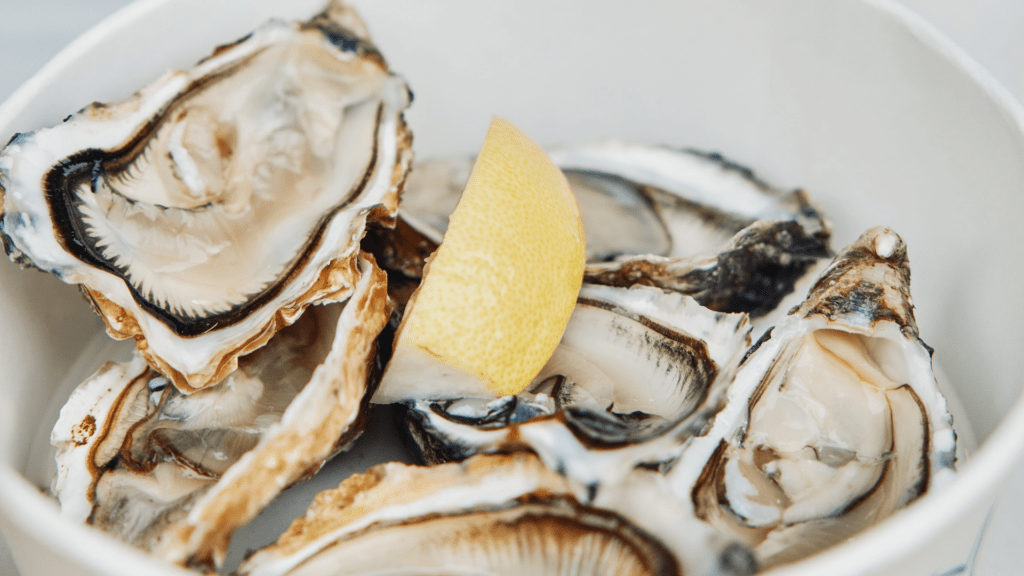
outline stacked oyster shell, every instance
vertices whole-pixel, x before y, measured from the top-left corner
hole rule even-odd
[[[828,224],[801,191],[781,193],[721,156],[691,151],[613,143],[551,153],[569,174],[586,220],[617,222],[616,209],[636,217],[625,229],[669,231],[661,254],[634,255],[627,252],[639,239],[630,234],[618,250],[605,237],[597,237],[577,306],[558,350],[531,386],[515,397],[451,398],[440,385],[422,381],[417,397],[397,399],[376,394],[373,401],[399,401],[405,405],[407,435],[427,463],[459,460],[475,454],[531,451],[566,478],[580,502],[593,504],[612,494],[634,494],[639,470],[660,470],[671,487],[662,499],[701,519],[736,549],[748,550],[750,565],[766,568],[820,551],[891,515],[952,475],[955,459],[955,437],[950,416],[931,370],[931,351],[919,338],[911,303],[906,245],[890,228],[872,228],[837,257],[813,286],[806,300],[749,348],[747,315],[736,312],[771,313],[797,277],[827,250]],[[434,161],[410,176],[400,217],[409,227],[394,237],[428,242],[445,223],[437,210],[464,180],[466,160]],[[401,249],[397,242],[384,251],[392,276],[416,276],[415,249]],[[685,254],[683,245],[703,246],[705,253]]]
[[[362,433],[372,402],[402,405],[400,426],[427,467],[390,463],[353,476],[318,498],[277,542],[252,554],[239,569],[244,574],[494,573],[743,575],[813,554],[894,513],[949,477],[955,463],[955,434],[913,317],[906,246],[893,230],[873,228],[836,258],[800,304],[751,347],[751,316],[774,318],[797,280],[829,253],[829,224],[802,191],[780,191],[719,154],[617,142],[551,151],[576,194],[588,234],[588,262],[584,285],[559,347],[531,385],[517,396],[451,397],[443,382],[412,382],[413,398],[374,389],[389,355],[388,341],[468,179],[472,158],[425,162],[411,170],[411,137],[401,114],[411,99],[349,7],[336,2],[306,23],[272,22],[183,72],[171,72],[120,105],[91,105],[56,127],[16,136],[0,154],[0,234],[10,258],[78,285],[114,338],[134,338],[138,351],[130,362],[107,364],[74,391],[52,433],[59,468],[52,488],[67,518],[89,523],[171,562],[201,570],[221,568],[234,531],[254,518],[283,489],[314,474]]]
[[[53,432],[58,471],[54,486],[65,516],[104,527],[124,540],[176,563],[204,567],[222,563],[232,532],[256,516],[281,490],[319,470],[326,460],[351,444],[368,418],[368,399],[377,379],[376,339],[390,317],[384,273],[359,246],[367,224],[394,225],[400,189],[411,163],[411,136],[401,115],[412,97],[403,80],[390,72],[359,18],[346,5],[335,3],[307,22],[270,22],[238,42],[219,48],[189,71],[171,71],[121,104],[92,104],[58,126],[15,136],[0,155],[3,212],[0,228],[10,258],[77,285],[103,319],[112,338],[135,338],[137,358],[125,364],[108,364],[74,392]]]

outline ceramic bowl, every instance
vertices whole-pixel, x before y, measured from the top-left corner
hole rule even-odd
[[[876,527],[828,551],[772,572],[777,575],[937,574],[965,572],[987,512],[1024,446],[1024,405],[1020,400],[1024,370],[1019,326],[1023,325],[1024,228],[1015,222],[1024,212],[1024,114],[1005,92],[942,37],[898,5],[884,0],[687,0],[639,3],[527,0],[493,2],[380,0],[355,2],[393,68],[407,78],[417,97],[408,115],[418,158],[475,152],[493,114],[503,115],[544,145],[581,143],[611,137],[720,151],[782,187],[804,187],[834,221],[834,246],[843,246],[874,225],[890,225],[908,242],[913,272],[913,292],[922,336],[936,351],[934,357],[954,398],[963,454],[957,479]],[[86,527],[61,521],[54,501],[43,494],[49,482],[47,437],[71,378],[101,361],[102,326],[75,290],[49,277],[0,261],[0,525],[24,576],[51,574],[184,574]],[[239,37],[271,16],[299,19],[318,11],[322,0],[143,0],[115,14],[68,47],[0,107],[0,137],[54,123],[92,101],[119,101],[169,68],[188,67],[216,46]],[[388,457],[370,444],[368,460]]]

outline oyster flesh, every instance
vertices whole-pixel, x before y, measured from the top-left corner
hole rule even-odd
[[[518,395],[499,398],[445,398],[445,388],[418,381],[412,387],[422,392],[419,398],[381,398],[379,391],[372,401],[400,401],[406,404],[406,425],[427,463],[461,459],[476,453],[514,450],[526,447],[538,453],[549,466],[590,489],[627,474],[635,465],[673,458],[691,435],[700,430],[722,405],[726,389],[744,352],[750,345],[747,315],[713,312],[697,304],[692,298],[652,287],[621,288],[584,284],[559,346],[531,386]]]
[[[551,150],[550,159],[563,170],[578,202],[587,232],[587,282],[627,287],[638,284],[663,287],[695,297],[702,304],[720,312],[749,312],[756,317],[770,312],[816,260],[829,255],[830,224],[801,191],[782,192],[755,177],[752,171],[712,153],[616,142]],[[439,243],[473,165],[472,157],[419,162],[412,171],[404,191],[400,217],[423,236],[417,242]],[[415,241],[407,235],[402,241]]]
[[[218,384],[185,396],[169,384],[168,379],[151,369],[138,354],[128,364],[109,363],[77,388],[62,411],[50,439],[57,449],[58,470],[53,489],[61,503],[61,514],[77,522],[87,522],[172,562],[199,567],[222,564],[233,531],[251,520],[284,488],[315,473],[331,456],[348,447],[362,431],[369,416],[368,400],[381,370],[375,363],[377,337],[389,318],[384,273],[369,260],[361,261],[362,275],[347,302],[315,307],[294,324],[279,332],[266,346],[240,360],[239,368]]]
[[[696,520],[672,514],[681,507],[659,482],[660,476],[650,472],[629,480],[633,484],[604,492],[620,496],[598,505],[582,505],[561,476],[543,466],[533,455],[520,453],[500,456],[480,455],[462,463],[423,468],[394,463],[382,465],[347,479],[336,489],[320,493],[304,517],[298,518],[276,543],[258,551],[244,562],[239,572],[247,576],[410,574],[526,574],[561,575],[622,574],[738,576],[752,573],[755,565],[744,547],[716,534]],[[657,498],[660,514],[643,513]]]
[[[832,545],[881,520],[953,476],[956,440],[951,417],[931,369],[931,350],[919,338],[909,291],[910,274],[905,243],[894,231],[880,226],[867,232],[838,256],[815,284],[807,299],[756,344],[740,367],[728,394],[728,402],[707,434],[693,440],[668,475],[678,494],[692,498],[697,516],[724,533],[739,537],[755,550],[760,564],[765,567],[795,560]]]
[[[411,97],[404,81],[391,73],[353,10],[336,1],[323,13],[305,23],[270,22],[234,44],[220,47],[189,71],[171,71],[120,104],[92,104],[55,127],[15,136],[0,155],[0,235],[11,260],[52,273],[67,283],[78,284],[105,322],[108,334],[119,339],[134,338],[145,359],[186,394],[221,381],[237,367],[237,357],[264,345],[276,331],[294,322],[311,303],[345,301],[359,275],[356,261],[367,218],[392,225],[397,209],[397,195],[411,162],[411,137],[401,116]]]

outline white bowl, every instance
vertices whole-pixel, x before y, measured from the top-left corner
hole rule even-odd
[[[543,144],[579,143],[609,136],[719,150],[779,185],[806,188],[833,219],[838,248],[872,225],[894,227],[909,243],[919,327],[964,406],[957,421],[965,445],[980,441],[954,483],[850,541],[772,574],[937,574],[958,569],[968,561],[991,503],[1024,448],[1024,411],[1019,326],[1024,325],[1024,303],[1018,294],[1024,268],[1024,232],[1013,224],[1024,211],[1024,112],[962,54],[914,16],[886,0],[693,0],[638,3],[528,0],[502,2],[381,0],[356,3],[393,68],[406,76],[417,96],[409,117],[419,158],[476,151],[492,114],[504,115]],[[23,574],[182,574],[89,528],[62,522],[53,501],[39,491],[46,486],[44,440],[62,400],[56,389],[102,327],[74,289],[49,278],[0,262],[0,524]],[[171,67],[188,67],[218,44],[238,38],[270,16],[304,17],[318,11],[322,0],[143,0],[117,13],[67,48],[0,107],[0,137],[51,124],[92,101],[118,101]]]

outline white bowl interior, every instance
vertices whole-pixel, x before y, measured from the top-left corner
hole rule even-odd
[[[834,222],[834,247],[842,247],[873,225],[890,225],[908,241],[920,331],[957,393],[982,448],[957,481],[938,498],[926,499],[912,512],[948,521],[993,491],[1024,442],[1024,407],[1017,405],[1024,363],[1017,328],[1024,323],[1024,302],[1016,295],[1022,279],[1024,234],[1013,222],[1024,210],[1024,141],[1017,107],[930,29],[886,2],[851,0],[697,0],[636,3],[524,0],[504,2],[380,0],[355,2],[392,67],[407,78],[417,97],[408,115],[419,159],[477,150],[492,114],[507,117],[544,145],[580,143],[608,137],[718,150],[781,187],[805,187]],[[0,137],[54,123],[92,101],[118,101],[171,67],[188,67],[218,44],[238,38],[270,16],[305,17],[320,8],[321,0],[282,2],[267,0],[143,0],[108,20],[67,49],[0,108]],[[57,417],[53,391],[101,325],[75,290],[49,277],[0,262],[0,422],[0,465],[13,482],[45,484],[34,472],[36,430],[48,430]],[[14,502],[25,486],[0,495],[0,512],[24,534],[68,530],[36,496]],[[53,540],[49,545],[82,561],[89,551]],[[898,544],[877,563],[900,554]],[[100,538],[95,546],[116,546]]]

